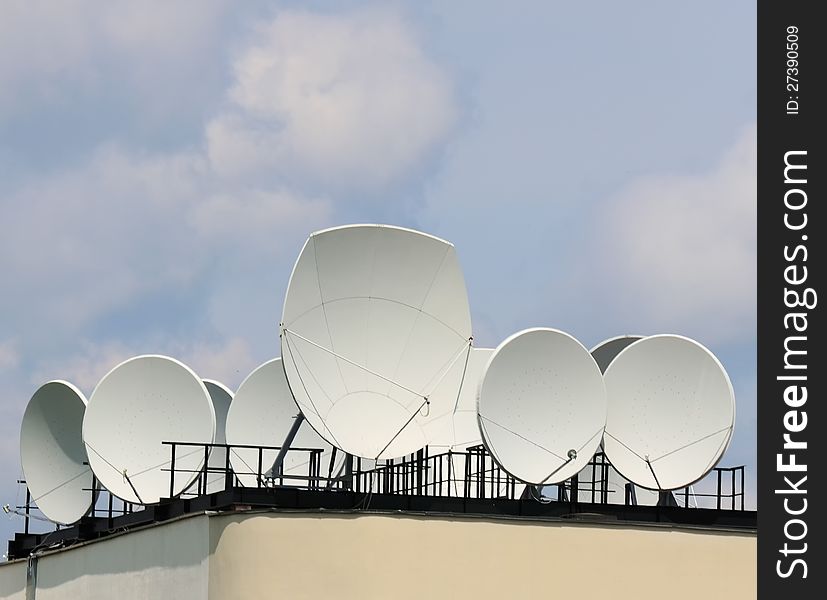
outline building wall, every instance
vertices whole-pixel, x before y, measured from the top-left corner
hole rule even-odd
[[[19,560],[11,563],[0,563],[0,599],[7,600],[25,600],[26,596],[26,560]]]
[[[756,535],[654,527],[585,524],[581,522],[534,522],[469,518],[444,518],[403,515],[282,515],[226,516],[211,520],[210,599],[281,597],[295,599],[329,597],[334,590],[337,598],[369,599],[446,598],[543,598],[553,596],[579,598],[692,599],[705,598],[752,599],[756,597]]]
[[[756,534],[619,524],[386,514],[303,513],[267,512],[192,516],[39,557],[35,600],[116,598],[122,600],[153,598],[228,600],[242,598],[340,598],[344,599],[473,598],[555,597],[660,599],[705,598],[751,599],[756,597]],[[26,599],[26,562],[0,564],[0,598]]]
[[[175,600],[202,600],[207,597],[209,538],[208,516],[200,515],[140,530],[56,552],[46,554],[38,558],[35,600],[112,600],[166,599]],[[25,588],[25,562],[22,577]]]

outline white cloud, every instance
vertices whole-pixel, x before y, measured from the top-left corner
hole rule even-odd
[[[70,2],[57,3],[20,0],[3,4],[3,17],[0,21],[0,108],[19,102],[14,96],[29,94],[47,96],[54,93],[53,85],[56,78],[71,71],[71,77],[78,81],[88,80],[93,77],[84,64],[92,52],[93,45],[88,28],[88,22]]]
[[[72,323],[78,326],[116,306],[151,290],[186,283],[201,260],[185,242],[187,231],[176,231],[181,212],[180,204],[192,196],[193,174],[200,170],[196,161],[182,156],[165,159],[132,159],[119,151],[105,149],[87,165],[31,183],[5,198],[7,235],[0,239],[0,270],[15,283],[0,302],[5,310],[31,310],[39,323],[48,322]]]
[[[220,259],[237,255],[257,257],[259,269],[275,257],[292,257],[298,251],[282,238],[293,241],[295,230],[303,234],[328,223],[328,204],[322,200],[306,200],[293,192],[260,190],[253,186],[227,186],[213,176],[206,161],[195,154],[138,156],[107,147],[85,165],[33,182],[0,200],[6,233],[0,239],[0,272],[10,284],[0,299],[0,308],[7,314],[25,315],[26,334],[52,327],[67,333],[78,330],[116,308],[138,304],[144,296],[159,292],[170,295],[189,288]]]
[[[77,345],[74,350],[63,355],[43,362],[31,377],[32,390],[52,379],[65,379],[77,385],[88,397],[102,377],[123,361],[142,354],[162,354],[176,358],[191,368],[202,378],[219,380],[234,389],[257,364],[248,343],[240,338],[232,338],[219,342],[212,342],[176,339],[169,337],[154,336],[150,341],[129,344],[121,341],[95,342],[87,340]]]
[[[202,344],[184,344],[180,351],[181,360],[190,366],[201,377],[220,381],[235,390],[241,382],[258,364],[247,340],[235,337],[222,343]],[[273,356],[279,355],[277,351]]]
[[[138,3],[122,0],[99,3],[86,0],[67,0],[59,2],[40,0],[12,0],[4,3],[0,20],[0,113],[30,110],[32,104],[61,102],[69,89],[81,92],[81,97],[112,91],[114,80],[117,88],[139,95],[143,113],[190,109],[207,79],[205,75],[228,3],[224,0],[186,0],[175,2],[152,0]]]
[[[611,284],[604,288],[612,294],[605,299],[608,303],[623,302],[627,311],[644,316],[646,324],[654,327],[695,332],[709,342],[748,340],[754,337],[756,301],[756,211],[757,201],[756,130],[754,126],[746,131],[712,171],[698,175],[670,175],[645,177],[633,183],[608,203],[602,223],[601,262]]]
[[[275,190],[242,190],[215,194],[198,203],[190,215],[190,221],[194,230],[202,237],[212,239],[243,238],[244,243],[235,247],[250,252],[269,254],[281,248],[276,237],[290,226],[305,222],[325,222],[328,216],[328,203],[320,199],[305,199],[283,188]]]
[[[284,11],[259,31],[255,40],[240,56],[234,64],[235,83],[229,93],[230,108],[210,121],[207,130],[210,157],[217,171],[229,174],[242,174],[270,168],[286,175],[303,177],[350,189],[374,189],[400,177],[419,164],[427,152],[446,136],[454,120],[456,111],[451,84],[446,74],[425,56],[408,26],[395,14],[383,11],[332,16]]]
[[[446,133],[454,114],[453,96],[446,75],[425,57],[403,20],[391,12],[361,12],[338,17],[287,11],[261,27],[235,63],[235,84],[226,93],[234,109],[204,124],[205,145],[183,151],[137,152],[121,145],[105,145],[61,170],[42,172],[3,191],[0,201],[5,233],[0,239],[0,274],[9,286],[0,299],[0,311],[18,316],[8,335],[25,334],[27,346],[81,334],[91,325],[123,310],[135,310],[145,298],[186,294],[208,277],[228,277],[243,290],[252,288],[248,279],[267,271],[269,265],[291,261],[306,233],[331,224],[332,207],[328,199],[302,193],[291,175],[303,169],[319,177],[346,178],[355,186],[377,186],[407,171]],[[112,72],[98,67],[117,65],[125,79],[156,75],[158,88],[194,56],[224,5],[218,0],[205,5],[148,6],[116,2],[97,12],[85,4],[63,4],[53,11],[40,2],[13,4],[1,24],[0,89],[20,88],[37,81],[65,83],[63,78],[85,76],[112,82]],[[280,154],[284,164],[236,178],[225,174],[267,162]],[[224,127],[235,146],[219,143],[214,132]],[[195,309],[207,311],[215,287]],[[268,293],[278,286],[268,279]]]
[[[55,359],[44,361],[31,376],[32,391],[49,380],[62,379],[75,384],[88,398],[101,378],[114,367],[129,358],[143,352],[133,350],[122,342],[93,343],[86,341],[76,345],[74,349]]]
[[[190,290],[219,264],[231,271],[232,256],[237,258],[235,272],[225,274],[244,286],[237,273],[263,273],[272,262],[291,260],[307,231],[330,225],[332,208],[328,199],[302,193],[291,175],[302,170],[321,179],[347,180],[356,187],[380,185],[413,167],[446,132],[454,115],[453,94],[445,74],[425,57],[405,23],[393,13],[381,11],[329,16],[287,11],[261,27],[235,63],[235,84],[226,93],[234,109],[204,124],[205,147],[143,154],[119,145],[99,146],[89,158],[16,184],[0,196],[6,234],[0,240],[0,273],[10,285],[0,300],[0,310],[19,316],[14,326],[36,345],[60,332],[66,338],[124,308],[138,306],[144,298]],[[201,47],[223,5],[219,0],[204,6],[148,7],[116,2],[97,12],[84,4],[66,4],[52,12],[40,2],[14,4],[0,27],[6,34],[0,77],[2,89],[83,74],[111,82],[111,72],[97,67],[117,65],[125,79],[156,75],[158,88]],[[246,170],[260,163],[271,167],[237,178],[225,174]],[[18,55],[25,73],[7,56]],[[278,156],[282,159],[275,168],[269,161]]]

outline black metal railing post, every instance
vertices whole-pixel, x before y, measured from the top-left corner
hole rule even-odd
[[[225,482],[224,489],[227,490],[232,487],[233,479],[232,481],[233,475],[230,465],[230,448],[229,444],[224,446],[225,452],[225,463],[224,467],[225,471]]]
[[[209,468],[209,458],[211,453],[211,449],[210,444],[204,444],[204,465],[203,469],[204,479],[203,490],[203,494],[206,495],[208,487],[208,481],[210,469]]]
[[[744,466],[740,466],[740,489],[741,509],[743,512],[744,508]]]
[[[261,488],[263,473],[262,475],[263,459],[263,450],[260,446],[258,449],[257,468],[256,478],[257,482],[257,487]]]
[[[171,452],[170,475],[170,482],[169,497],[170,499],[174,497],[174,490],[175,470],[176,448],[176,442],[171,442]]]
[[[31,494],[29,489],[26,484],[26,497],[24,509],[25,514],[24,521],[24,532],[27,536],[29,534],[30,518],[30,512]]]

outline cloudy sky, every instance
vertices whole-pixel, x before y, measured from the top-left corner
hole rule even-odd
[[[722,465],[746,464],[751,505],[755,503],[755,312],[756,102],[754,2],[530,2],[504,3],[464,2],[233,2],[218,0],[165,2],[0,0],[0,504],[19,502],[19,423],[28,398],[41,383],[57,377],[74,381],[88,396],[101,376],[126,357],[148,352],[173,354],[201,374],[235,387],[257,364],[279,354],[277,326],[290,269],[309,231],[350,222],[386,222],[423,230],[454,242],[465,271],[478,345],[492,346],[523,327],[542,325],[566,329],[589,347],[614,334],[674,332],[697,338],[719,356],[734,382],[739,410],[735,437]],[[0,533],[6,539],[21,523],[3,518]]]

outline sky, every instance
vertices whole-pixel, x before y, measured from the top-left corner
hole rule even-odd
[[[733,380],[737,404],[736,434],[720,465],[747,465],[747,508],[756,508],[756,18],[754,2],[509,2],[244,2],[201,0],[130,2],[0,0],[0,504],[20,502],[19,425],[27,401],[41,384],[56,378],[71,380],[89,396],[100,378],[122,360],[143,353],[169,354],[234,389],[255,366],[279,354],[278,324],[290,270],[309,232],[345,223],[381,222],[419,229],[454,242],[465,274],[477,346],[491,347],[526,326],[551,326],[571,333],[587,347],[619,334],[677,333],[697,339],[717,355]],[[0,517],[2,541],[23,527],[18,517]]]

